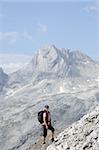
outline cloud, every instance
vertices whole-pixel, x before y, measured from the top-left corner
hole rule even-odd
[[[19,69],[23,67],[29,62],[30,62],[30,61],[32,58],[32,56],[23,55],[9,54],[0,54],[0,67],[2,67],[5,72],[8,73],[8,74],[18,70]]]
[[[0,41],[4,41],[6,43],[10,45],[12,45],[16,43],[18,39],[25,39],[31,41],[33,41],[33,36],[29,33],[26,31],[25,31],[21,33],[17,32],[0,32]]]
[[[33,36],[29,33],[26,31],[25,30],[22,34],[23,37],[28,40],[33,41]]]
[[[18,32],[0,32],[0,41],[2,41],[2,40],[7,42],[8,44],[12,44],[16,43],[16,42],[18,38]]]
[[[96,4],[90,5],[86,7],[85,7],[82,9],[89,13],[91,12],[96,13],[94,12],[99,12],[99,2],[96,2]]]
[[[48,26],[46,24],[42,24],[40,23],[36,26],[38,27],[38,31],[43,33],[47,33],[48,31]]]
[[[18,70],[24,66],[26,64],[24,64],[20,62],[16,63],[14,63],[4,64],[0,65],[3,69],[5,73],[6,71],[7,74],[12,73]]]

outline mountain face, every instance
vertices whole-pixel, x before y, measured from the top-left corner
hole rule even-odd
[[[3,88],[6,84],[8,79],[8,75],[4,73],[2,68],[0,66],[0,93],[3,89]]]
[[[97,106],[95,110],[93,112],[89,113],[86,115],[79,121],[75,123],[68,128],[66,129],[56,138],[54,143],[47,148],[47,150],[98,150],[99,148],[99,106]]]
[[[40,144],[38,141],[41,137],[42,131],[41,127],[42,127],[39,123],[37,119],[37,115],[39,111],[43,109],[46,104],[48,104],[49,105],[52,118],[52,123],[56,131],[56,132],[60,133],[62,131],[67,127],[73,123],[78,120],[86,114],[87,114],[89,110],[91,110],[95,109],[95,108],[99,102],[99,97],[94,95],[99,95],[99,87],[95,87],[94,84],[92,88],[87,88],[86,91],[83,88],[82,91],[78,91],[78,89],[74,90],[76,91],[70,90],[58,93],[54,92],[54,90],[52,94],[42,91],[45,90],[45,84],[38,85],[38,84],[34,87],[30,85],[29,85],[24,88],[20,89],[16,92],[13,92],[12,95],[6,96],[2,99],[0,99],[1,104],[3,105],[0,105],[0,149],[5,150],[11,149],[12,150],[17,150],[15,149],[24,150],[29,149],[29,147],[37,142]],[[41,149],[42,147],[42,142],[44,141],[41,141]],[[39,149],[35,148],[37,150],[41,150],[39,147]],[[30,150],[33,150],[32,146]]]
[[[11,74],[5,83],[8,82],[4,86],[6,91],[2,98],[0,95],[0,103],[3,105],[0,105],[0,149],[5,150],[16,150],[16,149],[20,150],[33,149],[31,146],[40,139],[41,131],[41,126],[38,121],[37,118],[38,111],[42,110],[47,103],[50,107],[50,111],[52,115],[52,123],[58,133],[62,131],[67,127],[80,119],[91,110],[95,109],[95,108],[99,103],[99,64],[95,62],[89,57],[82,53],[78,51],[72,52],[70,50],[60,49],[56,48],[54,45],[50,45],[41,49],[35,54],[34,54],[32,59],[28,65],[26,65],[21,69]],[[4,74],[1,68],[1,76]],[[39,150],[41,149],[36,147],[35,150]]]
[[[44,47],[37,52],[37,53],[33,55],[33,58],[29,64],[25,66],[21,69],[16,72],[12,73],[9,79],[8,83],[8,87],[18,87],[26,85],[27,83],[31,83],[35,84],[42,80],[46,79],[50,79],[69,78],[86,78],[84,79],[91,78],[97,78],[97,77],[99,74],[99,65],[92,60],[91,58],[84,54],[79,51],[75,51],[71,52],[70,50],[63,49],[59,49],[54,46],[55,45],[49,45],[51,46]]]

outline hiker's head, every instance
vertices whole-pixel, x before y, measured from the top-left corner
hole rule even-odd
[[[49,108],[49,106],[47,105],[45,105],[45,109],[48,110]]]

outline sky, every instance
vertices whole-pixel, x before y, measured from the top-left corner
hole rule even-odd
[[[0,0],[0,54],[28,55],[30,56],[31,55],[40,48],[44,45],[49,44],[53,44],[57,46],[55,47],[62,48],[68,48],[72,50],[80,50],[95,59],[99,59],[99,24],[99,1],[93,0],[79,0],[81,1],[75,0],[45,0],[47,1],[41,0],[34,1],[32,0],[15,0],[14,2],[11,0]]]

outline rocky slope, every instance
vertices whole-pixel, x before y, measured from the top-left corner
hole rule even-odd
[[[83,89],[78,91],[78,89],[73,90],[67,89],[65,92],[61,91],[57,94],[57,90],[52,92],[53,93],[47,93],[46,90],[45,85],[43,82],[40,86],[40,84],[35,86],[29,85],[10,95],[6,96],[2,99],[0,99],[0,103],[2,103],[2,105],[0,105],[0,149],[5,150],[16,150],[17,148],[20,150],[26,149],[36,142],[40,137],[41,131],[41,127],[37,119],[37,114],[39,110],[43,109],[44,105],[47,104],[50,106],[50,110],[52,115],[52,122],[56,130],[59,132],[64,129],[69,125],[73,123],[78,120],[90,110],[92,110],[96,107],[99,102],[99,90],[98,86],[95,85],[88,89],[89,88]],[[54,89],[54,86],[51,88]],[[37,149],[35,150],[39,150],[41,149]]]
[[[8,79],[8,75],[5,73],[4,72],[2,68],[0,66],[0,92],[3,91],[3,88],[6,84]]]
[[[99,106],[97,106],[95,110],[93,112],[89,113],[86,115],[79,121],[75,123],[66,129],[56,138],[54,143],[47,148],[47,150],[99,150]]]
[[[58,133],[59,132],[76,121],[95,108],[99,102],[99,65],[89,57],[82,53],[78,51],[74,52],[70,52],[69,50],[59,49],[52,45],[51,46],[40,49],[33,57],[32,61],[21,69],[11,75],[8,80],[7,85],[5,85],[5,95],[0,96],[0,103],[3,105],[0,105],[0,149],[5,150],[17,150],[15,149],[23,150],[27,149],[38,140],[40,140],[41,127],[37,119],[38,110],[42,110],[45,104],[49,105],[52,116],[53,124]],[[35,150],[41,150],[36,147]]]

